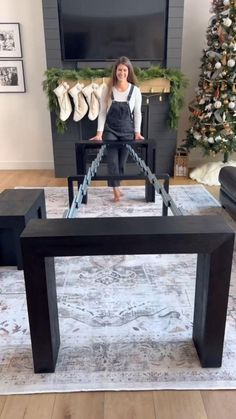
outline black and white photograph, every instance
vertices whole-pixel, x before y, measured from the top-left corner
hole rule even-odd
[[[21,58],[22,56],[22,52],[20,36],[20,27],[19,23],[0,23],[0,58]]]
[[[25,92],[25,85],[24,78],[23,63],[21,60],[17,61],[18,60],[8,61],[2,61],[4,60],[0,61],[0,93],[23,92]]]

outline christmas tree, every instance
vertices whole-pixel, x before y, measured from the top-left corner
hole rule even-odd
[[[188,151],[192,148],[199,147],[203,149],[205,155],[223,153],[224,158],[224,162],[228,162],[228,157],[232,152],[236,151],[236,0],[213,0],[211,10],[213,14],[210,20],[206,35],[207,47],[203,51],[200,79],[196,91],[196,98],[189,104],[191,128],[187,132],[187,137],[184,144]]]

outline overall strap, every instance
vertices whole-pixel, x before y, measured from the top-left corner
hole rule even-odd
[[[134,85],[132,83],[131,86],[127,99],[127,102],[129,102],[132,95],[134,89]]]
[[[129,102],[132,95],[134,89],[134,85],[132,83],[130,89],[127,99],[127,102]],[[114,95],[112,90],[111,95],[111,99],[113,102],[114,98]]]

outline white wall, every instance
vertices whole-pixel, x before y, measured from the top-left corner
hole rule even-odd
[[[42,88],[43,74],[46,68],[45,46],[44,41],[42,9],[42,0],[10,0],[6,1],[0,0],[1,22],[19,22],[21,26],[21,34],[26,85],[26,93],[0,94],[0,169],[40,169],[53,168],[53,160],[50,121],[46,98]],[[186,92],[186,105],[179,124],[178,137],[179,142],[185,137],[185,131],[189,125],[189,113],[187,107],[188,102],[194,98],[194,89],[197,85],[200,72],[199,67],[203,49],[205,45],[205,35],[209,17],[210,0],[185,0],[184,28],[183,37],[182,70],[191,82]],[[190,163],[193,166],[202,160],[201,150],[191,152]]]
[[[42,169],[53,168],[53,159],[50,120],[46,97],[42,89],[43,74],[46,68],[45,46],[43,29],[42,0],[22,0],[18,1],[14,0],[0,0],[1,22],[20,22],[23,59],[26,87],[26,93],[0,93],[0,169]]]

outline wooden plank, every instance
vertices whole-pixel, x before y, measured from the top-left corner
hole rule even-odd
[[[162,78],[153,78],[153,79],[142,81],[138,83],[138,85],[142,93],[169,93],[170,91],[170,82],[168,79]],[[78,82],[85,85],[86,86],[91,83],[93,83],[102,84],[103,82],[107,84],[109,82],[109,78],[107,77],[103,77],[105,78],[97,78],[85,79],[81,79],[77,81],[71,80],[67,80],[63,79],[59,80],[59,83],[64,82],[68,83],[71,89],[77,82]]]
[[[156,415],[156,419],[208,419],[207,415],[205,411],[203,402],[199,391],[191,392],[193,391],[162,391],[160,392],[153,392],[154,396],[154,402]],[[216,417],[213,418],[216,419]]]
[[[236,391],[226,391],[220,390],[222,391],[201,391],[201,393],[205,408],[209,419],[235,419],[236,415]]]
[[[10,396],[6,397],[6,401],[2,410],[0,418],[3,419],[21,419],[25,418],[25,412],[26,412],[30,397],[29,395],[12,395],[14,396]]]
[[[105,395],[104,418],[105,419],[156,419],[152,392],[143,392],[139,391],[131,392],[124,392],[106,392]]]
[[[85,393],[72,393],[60,394],[56,395],[56,396],[53,414],[51,419],[63,419],[67,418],[76,419],[104,419],[104,392],[95,392],[91,393],[87,392]]]
[[[21,395],[7,396],[5,405],[0,416],[1,419],[51,419],[55,396],[54,394],[35,394],[33,395]]]
[[[142,93],[169,93],[170,91],[170,81],[164,78],[153,78],[155,79],[146,80],[139,83],[139,86]]]
[[[1,417],[1,413],[4,407],[7,397],[5,396],[0,396],[0,415]]]

